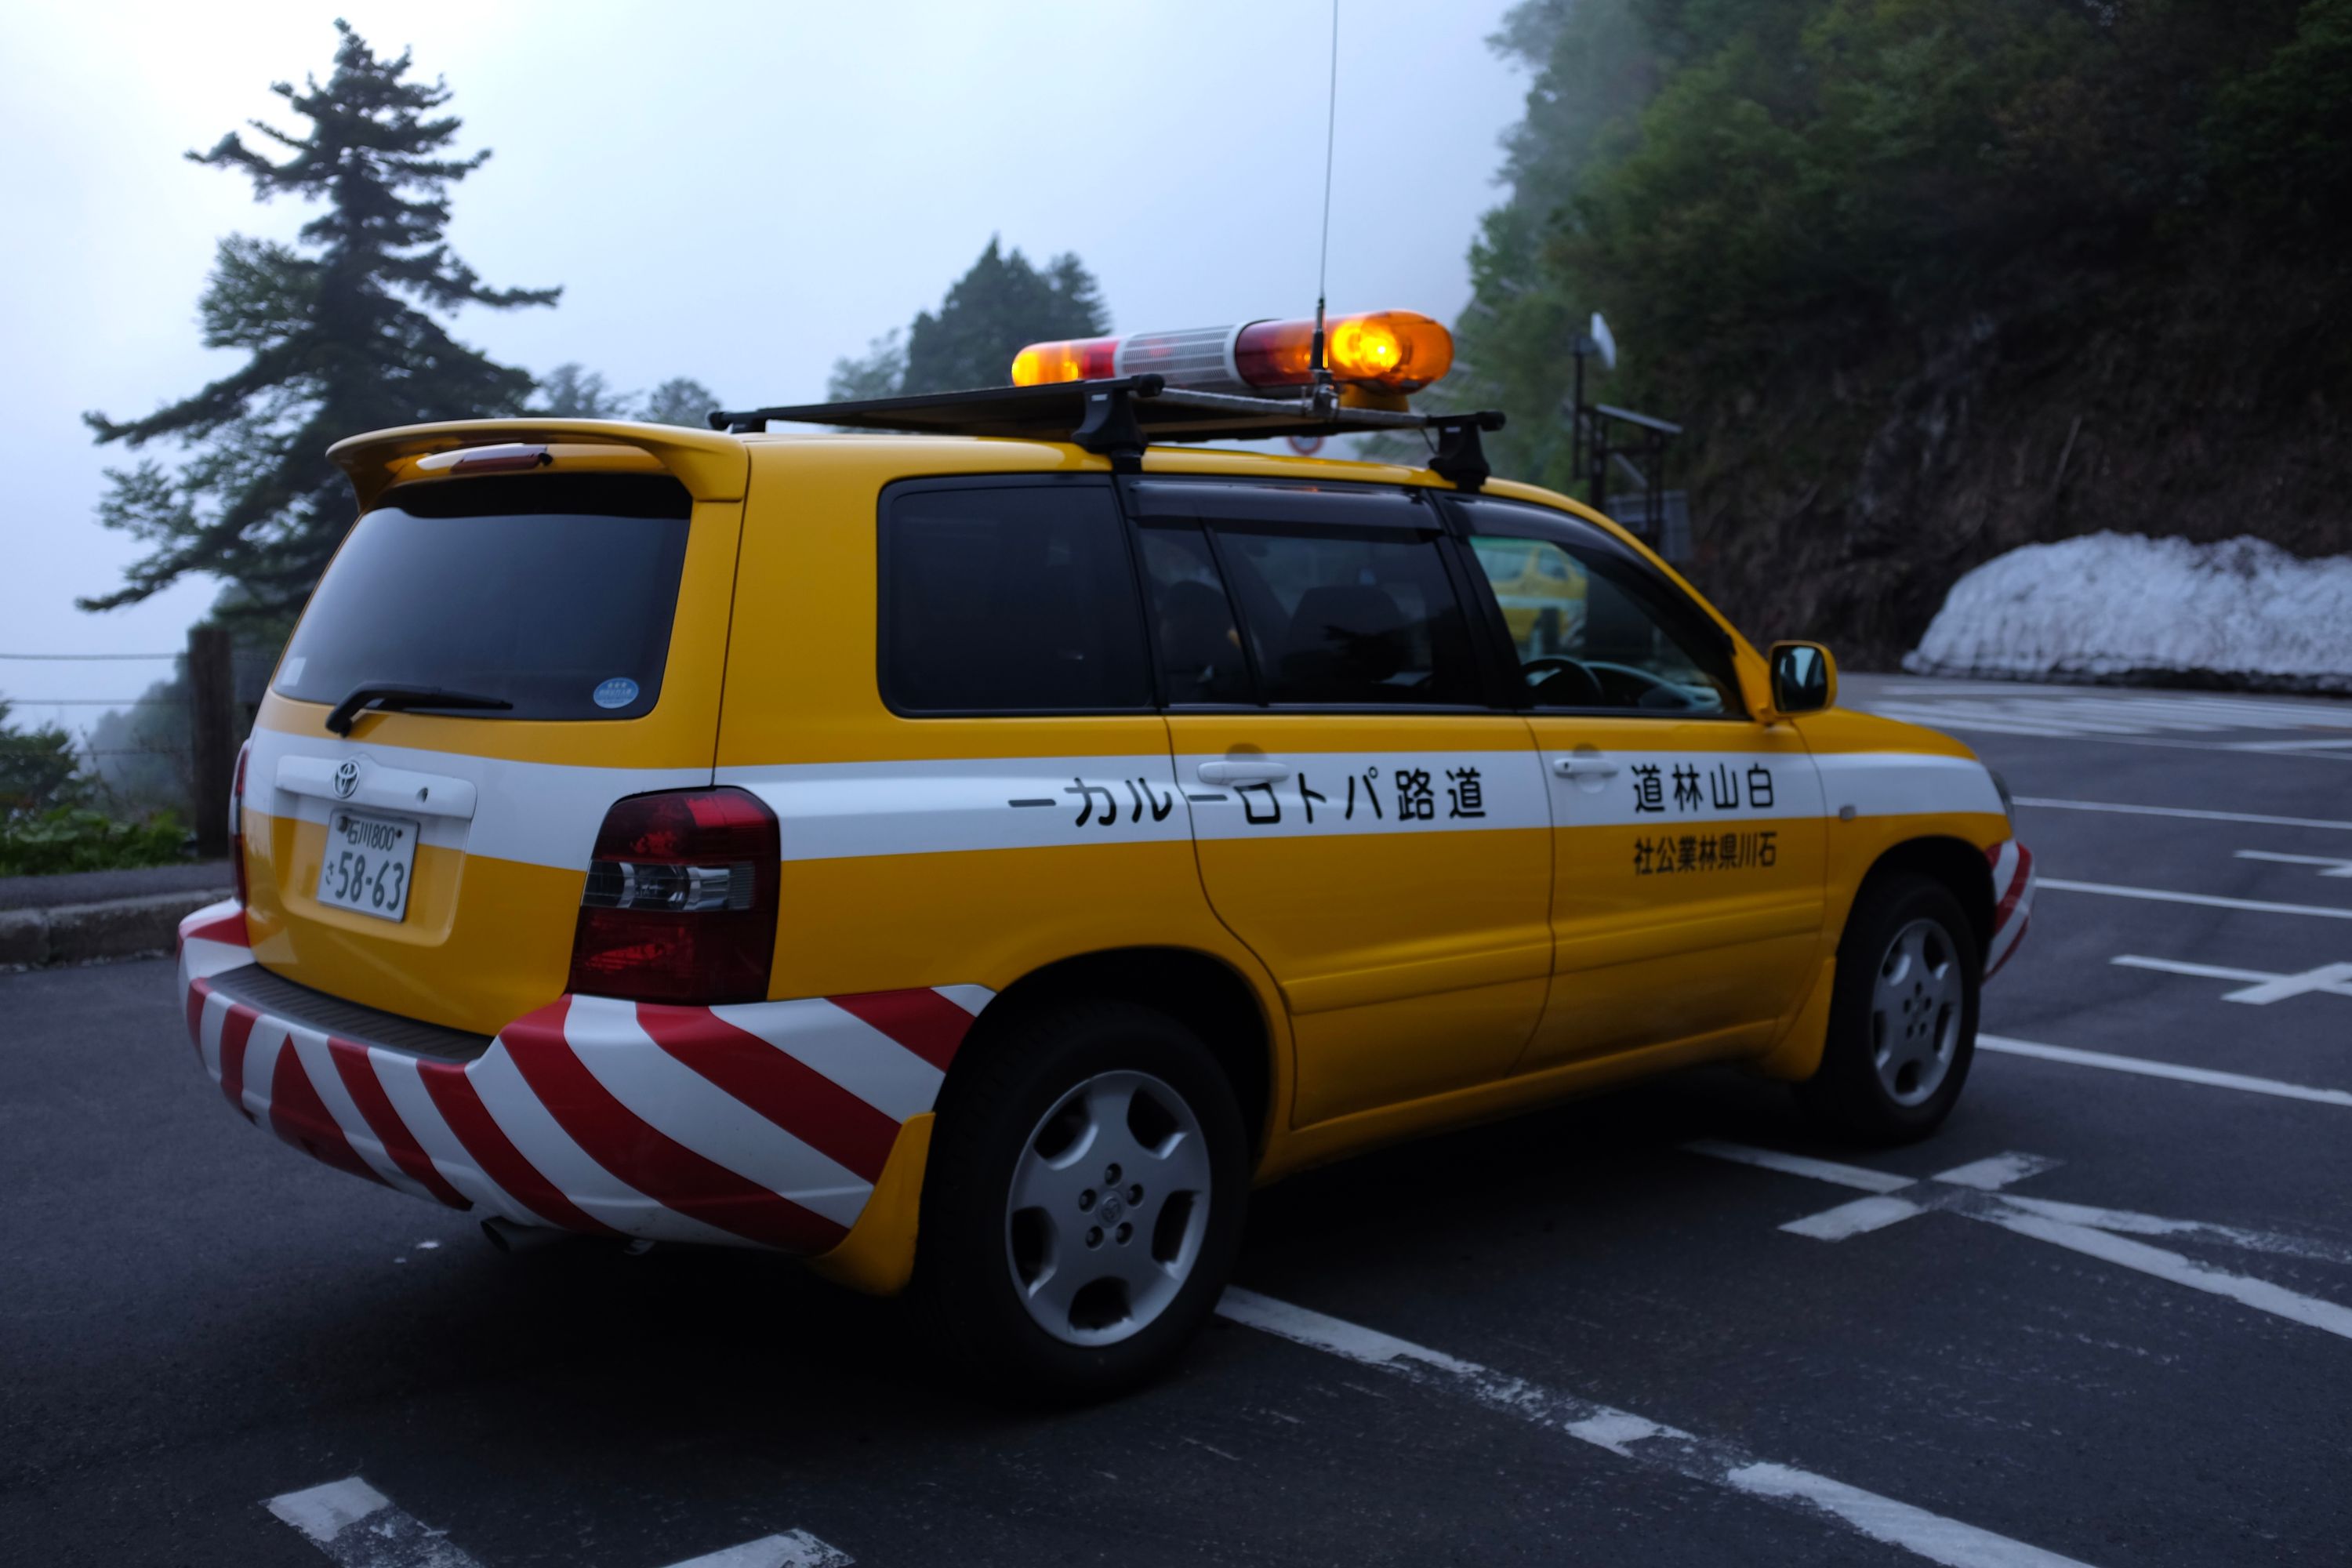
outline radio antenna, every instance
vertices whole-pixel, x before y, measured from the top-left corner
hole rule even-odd
[[[1331,41],[1328,85],[1327,95],[1327,153],[1315,324],[1311,346],[1310,366],[1318,395],[1331,380],[1326,361],[1326,335],[1325,331],[1328,245],[1336,134],[1336,96],[1339,62],[1339,0],[1331,0]]]

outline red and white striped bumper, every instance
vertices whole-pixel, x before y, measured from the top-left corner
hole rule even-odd
[[[831,1250],[858,1219],[906,1119],[930,1110],[948,1067],[991,991],[967,985],[711,1007],[675,1006],[569,994],[506,1026],[481,1057],[461,1063],[347,1039],[231,999],[210,980],[253,963],[241,906],[228,900],[193,913],[180,925],[180,980],[198,1058],[235,1108],[322,1162],[402,1191],[530,1225],[662,1240],[767,1246],[805,1255]]]
[[[1988,851],[1994,904],[1993,930],[1986,952],[1984,978],[1989,981],[2011,956],[2028,928],[2034,888],[2033,856],[2031,850],[2013,839],[1992,846]]]

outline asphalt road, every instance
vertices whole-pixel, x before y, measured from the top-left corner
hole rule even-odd
[[[2008,775],[2045,880],[2031,936],[1987,995],[1985,1048],[1958,1113],[1937,1140],[1894,1153],[1857,1153],[1812,1140],[1781,1089],[1727,1072],[1701,1072],[1300,1177],[1260,1194],[1229,1311],[1167,1383],[1114,1405],[1052,1415],[992,1410],[939,1386],[903,1314],[754,1254],[555,1249],[511,1260],[484,1246],[471,1222],[317,1166],[238,1123],[194,1064],[163,962],[0,977],[0,1563],[320,1564],[331,1558],[265,1501],[356,1475],[388,1505],[338,1539],[338,1562],[652,1568],[743,1546],[722,1563],[1846,1563],[2344,1564],[2352,1552],[2352,705],[1853,679],[1847,700],[1952,728]]]

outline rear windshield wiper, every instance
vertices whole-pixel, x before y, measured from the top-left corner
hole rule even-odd
[[[353,688],[323,721],[328,731],[338,735],[349,735],[358,714],[364,710],[383,710],[434,709],[491,710],[510,709],[515,705],[507,699],[435,687],[397,683],[369,683]]]

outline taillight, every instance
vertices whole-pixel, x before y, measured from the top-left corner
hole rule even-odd
[[[235,768],[229,809],[229,828],[228,844],[232,863],[236,900],[241,908],[248,903],[249,888],[242,828],[243,801],[250,747],[249,740],[241,746]]]
[[[759,797],[736,787],[652,793],[621,799],[610,808],[599,833],[579,912],[568,989],[576,993],[646,1001],[710,1004],[766,999],[776,927],[780,840],[776,817]]]

